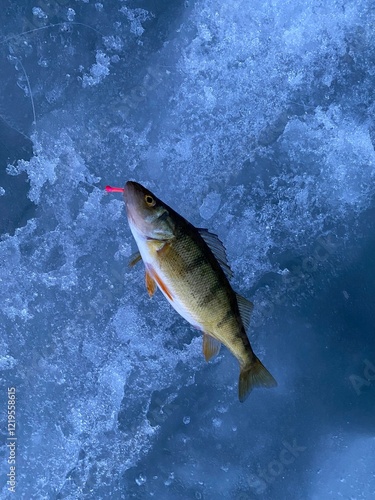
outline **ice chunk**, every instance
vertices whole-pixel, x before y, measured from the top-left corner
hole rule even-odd
[[[207,194],[199,210],[200,214],[204,219],[208,220],[213,217],[219,208],[221,203],[221,197],[219,193],[215,192],[210,192],[212,193]]]
[[[33,7],[32,10],[33,15],[39,19],[47,19],[48,17],[46,13],[44,12],[42,8],[38,7]]]
[[[72,20],[73,22],[76,15],[76,13],[73,8],[68,8],[67,11],[67,17],[68,21],[72,22]]]
[[[141,36],[144,32],[143,22],[144,23],[153,17],[151,13],[144,9],[138,8],[134,9],[130,9],[127,7],[122,7],[120,10],[121,13],[125,14],[126,18],[130,21],[131,32],[137,36]]]
[[[97,85],[100,83],[109,75],[110,59],[104,52],[99,50],[96,54],[96,62],[90,69],[90,74],[83,75],[82,84],[83,88]]]
[[[11,356],[7,355],[3,356],[0,355],[0,371],[3,370],[9,370],[15,367],[17,363],[17,360]]]
[[[119,36],[115,36],[111,35],[109,36],[103,37],[103,40],[105,45],[107,49],[110,49],[116,51],[121,51],[123,48],[123,42]]]

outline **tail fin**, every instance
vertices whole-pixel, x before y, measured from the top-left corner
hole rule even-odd
[[[255,359],[248,365],[241,369],[239,380],[239,398],[240,402],[244,402],[254,387],[262,387],[269,388],[277,386],[277,383],[275,379],[263,365],[259,359],[255,355]]]

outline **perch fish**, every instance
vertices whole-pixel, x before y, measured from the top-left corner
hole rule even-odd
[[[158,287],[175,310],[184,318],[203,333],[203,353],[207,361],[219,352],[222,343],[226,346],[239,362],[240,368],[238,391],[239,400],[243,402],[254,387],[273,387],[277,385],[276,381],[254,353],[246,333],[253,307],[252,303],[235,292],[229,283],[232,273],[227,261],[225,249],[217,236],[202,228],[198,229],[139,183],[128,181],[123,189],[106,187],[107,191],[123,191],[129,225],[140,252],[133,260],[132,265],[142,259],[146,272],[145,282],[148,293],[151,297]]]

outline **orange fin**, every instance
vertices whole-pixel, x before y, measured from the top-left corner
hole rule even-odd
[[[250,393],[254,387],[262,387],[269,388],[277,386],[277,382],[274,378],[263,365],[259,359],[255,355],[255,359],[248,365],[242,368],[240,372],[239,383],[239,398],[240,402],[244,401]]]
[[[173,301],[173,297],[168,288],[165,284],[155,272],[153,272],[153,278],[157,283],[160,288],[171,301]]]
[[[153,296],[155,292],[157,287],[156,283],[151,275],[147,269],[146,270],[145,278],[146,286],[147,290],[150,297],[152,297]]]
[[[157,274],[153,268],[149,265],[147,265],[146,270],[146,288],[147,286],[148,280],[152,280],[153,284],[153,286],[155,286],[155,281],[159,287],[171,301],[173,301],[173,297],[168,288],[166,285]],[[150,295],[150,290],[149,293]]]
[[[221,345],[221,343],[210,335],[204,332],[203,337],[203,353],[206,361],[208,361],[219,353]]]

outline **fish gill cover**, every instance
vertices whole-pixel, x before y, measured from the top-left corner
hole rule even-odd
[[[17,135],[8,134],[8,152],[1,166],[1,197],[9,196],[7,218],[17,192],[24,213],[5,226],[0,243],[0,375],[1,497],[29,499],[126,498],[200,499],[231,498],[240,500],[302,498],[370,498],[375,488],[371,457],[374,450],[374,286],[375,74],[374,9],[371,1],[235,1],[168,2],[37,0],[30,2],[3,2],[1,13],[0,119]],[[135,247],[127,224],[121,195],[105,194],[105,184],[122,186],[130,177],[144,184],[195,225],[218,233],[225,245],[234,275],[233,288],[256,304],[248,337],[279,383],[277,391],[254,391],[244,406],[237,403],[237,363],[224,348],[215,362],[204,363],[200,337],[159,296],[150,301],[145,290],[143,270],[127,266]],[[15,436],[9,424],[9,402],[15,401]],[[33,145],[33,157],[26,155],[30,138]]]

